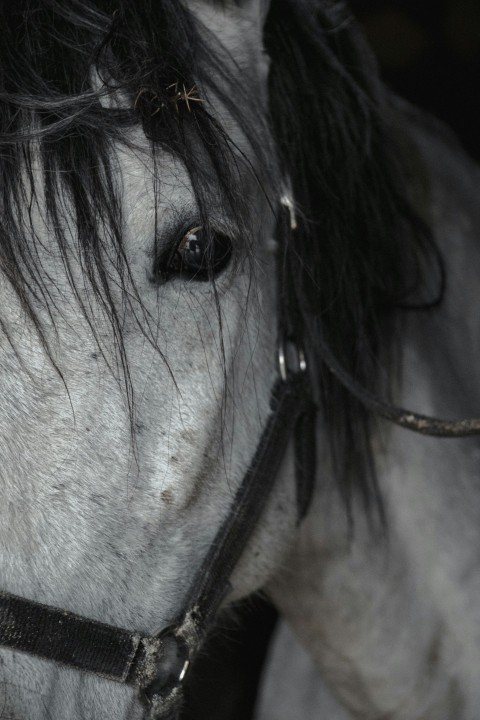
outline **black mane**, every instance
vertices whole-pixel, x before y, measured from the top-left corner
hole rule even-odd
[[[297,293],[303,310],[304,330],[317,364],[317,388],[332,451],[332,457],[348,508],[353,490],[358,489],[367,506],[381,506],[371,448],[372,415],[324,366],[320,341],[326,342],[347,372],[368,389],[389,399],[395,377],[394,357],[399,355],[396,340],[397,321],[405,311],[430,309],[438,305],[443,295],[443,264],[430,231],[415,210],[408,188],[409,169],[404,162],[405,138],[397,137],[398,112],[394,99],[381,82],[374,57],[344,3],[327,0],[275,0],[266,27],[266,47],[273,61],[270,80],[271,118],[285,170],[292,179],[294,197],[303,211],[290,262],[297,285]]]
[[[111,295],[111,272],[115,272],[128,304],[135,287],[126,262],[122,233],[122,216],[112,163],[112,143],[128,142],[128,129],[141,124],[147,138],[179,156],[189,172],[204,225],[208,228],[203,178],[204,166],[196,160],[199,144],[205,151],[226,204],[241,224],[244,210],[235,189],[235,150],[203,102],[187,113],[172,103],[172,86],[199,87],[213,89],[244,128],[262,158],[262,124],[246,87],[228,91],[221,58],[180,0],[21,0],[0,6],[0,173],[1,191],[0,260],[2,268],[43,339],[43,331],[35,309],[35,302],[52,303],[48,282],[37,265],[31,226],[19,210],[35,196],[33,164],[38,157],[42,168],[47,215],[69,275],[68,242],[64,232],[64,196],[74,209],[83,270],[90,286],[110,319],[118,344],[118,357],[128,385],[128,369],[122,343],[122,319]],[[266,48],[272,60],[270,82],[270,119],[284,174],[290,178],[301,221],[290,254],[309,352],[316,359],[313,382],[327,421],[333,455],[346,502],[356,487],[367,502],[378,495],[370,445],[370,415],[325,369],[316,339],[324,337],[343,366],[368,388],[378,390],[379,362],[388,362],[395,316],[409,303],[416,304],[432,243],[427,230],[413,212],[391,122],[391,106],[367,47],[342,3],[325,0],[273,0],[265,31]],[[112,108],[109,98],[120,95],[128,101]],[[148,316],[143,317],[143,330],[150,336]],[[388,382],[382,382],[381,391],[388,391]]]

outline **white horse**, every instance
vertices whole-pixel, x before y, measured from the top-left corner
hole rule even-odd
[[[309,513],[298,528],[293,443],[287,444],[271,497],[233,572],[224,606],[263,587],[316,663],[334,696],[328,716],[398,720],[475,719],[480,705],[480,614],[478,610],[480,506],[477,490],[478,441],[429,439],[386,424],[375,425],[326,368],[316,341],[321,321],[326,340],[348,371],[371,390],[390,391],[396,403],[424,412],[468,416],[479,409],[475,280],[479,271],[475,193],[480,176],[450,139],[383,94],[368,55],[341,8],[321,0],[245,0],[221,3],[205,0],[121,3],[38,0],[0,9],[4,41],[1,58],[0,417],[1,444],[0,585],[1,592],[150,637],[175,621],[231,507],[269,417],[271,391],[278,375],[278,218],[282,195],[296,200],[286,272],[293,275],[312,391],[319,408],[316,428],[317,476]],[[13,720],[135,720],[145,716],[135,688],[11,647],[0,647],[0,717]],[[324,693],[293,694],[285,655],[267,680],[265,717],[323,717]],[[448,273],[443,300],[436,308],[441,263]],[[395,142],[406,159],[407,174],[396,165]],[[427,224],[444,259],[440,262]]]

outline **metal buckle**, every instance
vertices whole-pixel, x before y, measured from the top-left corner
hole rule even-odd
[[[307,369],[307,362],[303,349],[294,342],[290,340],[286,341],[280,341],[278,347],[278,361],[280,376],[283,381],[287,381],[289,375],[301,373],[305,373]]]
[[[151,704],[155,699],[164,697],[174,689],[179,687],[183,682],[190,666],[190,650],[186,641],[175,632],[175,628],[168,628],[159,635],[160,644],[154,660],[155,666],[154,674],[147,686],[142,689],[142,694],[147,703]]]

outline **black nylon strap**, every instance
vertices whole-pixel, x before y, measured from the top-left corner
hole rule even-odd
[[[309,509],[312,498],[316,473],[316,444],[315,439],[317,408],[313,401],[307,402],[307,406],[298,419],[295,425],[294,432],[295,454],[296,492],[298,524],[304,519]]]
[[[303,373],[289,377],[286,381],[278,381],[272,390],[271,412],[256,452],[232,503],[232,509],[222,525],[199,571],[186,605],[189,609],[194,608],[198,621],[207,626],[215,614],[224,596],[229,588],[229,579],[256,525],[270,495],[287,446],[298,418],[305,411],[308,400],[305,389],[306,383]]]
[[[308,394],[308,384],[304,374],[300,372],[276,383],[272,391],[271,402],[271,412],[251,463],[232,502],[231,509],[221,526],[198,572],[190,593],[186,600],[184,614],[173,633],[179,641],[190,648],[190,660],[198,652],[223,600],[230,589],[230,577],[256,526],[269,498],[288,444],[297,422],[302,415],[306,418],[309,431],[314,413],[313,406]],[[160,686],[153,691],[147,687],[146,694],[149,720],[170,720],[176,717],[181,701],[181,694],[177,685],[164,692]],[[305,445],[308,460],[297,470],[302,476],[303,487],[298,498],[304,513],[313,486],[315,469],[314,455],[311,451],[311,439]]]
[[[81,617],[70,612],[30,601],[4,592],[0,592],[0,645],[25,652],[81,670],[88,671],[118,682],[125,682],[141,641],[141,635]]]
[[[158,683],[158,667],[168,659],[172,639],[187,646],[187,654],[191,657],[197,652],[205,634],[229,588],[229,578],[256,525],[270,495],[286,448],[298,418],[310,407],[304,374],[291,375],[286,381],[278,380],[272,391],[270,415],[251,463],[233,500],[231,511],[222,524],[196,578],[186,603],[181,621],[164,636],[148,638],[140,634],[85,618],[68,611],[38,603],[0,591],[0,645],[46,659],[118,682],[145,688],[153,682]],[[178,701],[178,686],[169,686],[166,695],[155,693],[167,713]]]

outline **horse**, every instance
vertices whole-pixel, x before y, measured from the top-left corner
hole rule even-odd
[[[475,280],[478,276],[476,169],[444,128],[398,100],[382,85],[373,57],[343,3],[324,0],[22,0],[1,4],[0,87],[0,329],[1,464],[0,543],[0,716],[17,720],[178,718],[183,684],[208,632],[236,601],[260,589],[268,595],[316,665],[329,694],[292,689],[293,639],[284,633],[273,651],[262,712],[274,717],[315,717],[405,720],[473,719],[480,704],[477,591],[480,506],[476,478],[478,443],[478,422],[431,420],[430,415],[469,417],[479,408]]]

